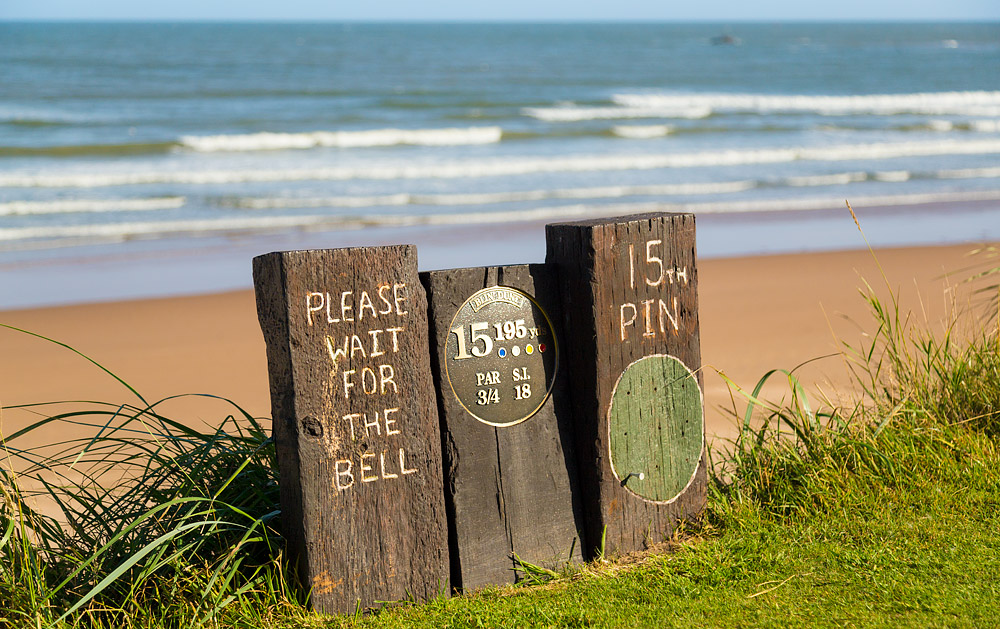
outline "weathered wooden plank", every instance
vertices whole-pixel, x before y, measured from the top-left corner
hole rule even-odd
[[[428,293],[434,368],[444,443],[445,482],[451,530],[452,583],[465,590],[515,581],[513,552],[523,560],[552,568],[569,560],[582,561],[582,512],[577,487],[569,400],[566,394],[567,380],[558,365],[550,396],[527,420],[517,421],[538,404],[516,404],[514,387],[529,384],[532,401],[544,392],[538,390],[546,375],[537,371],[544,361],[535,360],[533,369],[524,367],[529,344],[533,358],[538,359],[543,348],[553,360],[559,343],[547,342],[543,336],[506,339],[502,329],[508,315],[496,320],[490,306],[484,304],[473,319],[486,323],[492,346],[487,356],[471,357],[456,368],[457,344],[456,317],[466,300],[482,289],[497,286],[513,288],[534,298],[553,323],[559,319],[559,291],[553,272],[543,265],[523,265],[492,268],[453,269],[420,274]],[[497,401],[478,405],[478,397],[464,406],[451,384],[462,390],[458,379],[477,375],[484,384],[464,394],[497,391]],[[448,339],[452,341],[452,372],[448,373]],[[514,381],[515,369],[519,375],[529,375],[532,379]],[[473,347],[482,353],[483,343]]]
[[[669,536],[679,519],[693,517],[704,505],[706,489],[703,406],[700,389],[700,353],[694,216],[689,214],[651,214],[547,226],[547,260],[560,275],[569,378],[573,381],[577,445],[591,554],[606,530],[606,554],[619,554],[645,548]]]
[[[415,246],[396,246],[272,253],[254,258],[254,274],[259,316],[267,347],[275,437],[281,486],[282,519],[289,546],[316,609],[334,613],[410,597],[420,600],[437,595],[448,583],[447,531],[442,482],[441,442],[429,362],[425,293],[418,280]]]

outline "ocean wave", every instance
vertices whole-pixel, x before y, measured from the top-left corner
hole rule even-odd
[[[776,124],[763,126],[743,127],[738,124],[722,125],[709,123],[678,126],[665,124],[627,124],[598,128],[563,127],[544,131],[505,131],[499,127],[477,127],[449,129],[430,129],[407,131],[393,129],[353,132],[269,133],[204,136],[184,136],[177,141],[35,146],[0,146],[0,157],[68,157],[94,155],[117,156],[168,153],[179,149],[200,152],[252,152],[272,150],[307,149],[323,147],[358,148],[404,145],[449,146],[496,143],[509,140],[516,141],[576,137],[611,137],[627,139],[653,139],[675,134],[749,132],[758,133],[800,131],[802,126]],[[884,127],[889,130],[902,132],[915,131],[1000,133],[1000,120],[986,118],[958,122],[940,119],[931,119],[924,122]],[[840,123],[819,125],[815,128],[830,131],[846,131],[871,130],[867,126]]]
[[[937,178],[946,179],[994,178],[1000,178],[1000,167],[982,167],[984,168],[950,169],[937,171],[935,174]]]
[[[970,129],[977,132],[988,133],[995,133],[1000,132],[1000,120],[994,120],[987,119],[983,120],[973,120],[969,122]]]
[[[903,114],[991,116],[1000,115],[1000,91],[967,91],[963,92],[944,92],[897,94],[847,95],[785,95],[709,93],[705,94],[618,94],[611,97],[614,103],[627,110],[685,108],[706,108],[718,113],[815,113],[823,115],[839,115],[862,114],[889,115]]]
[[[38,117],[26,116],[14,116],[7,118],[0,116],[0,124],[8,125],[16,127],[39,127],[62,126],[70,123]]]
[[[722,181],[684,184],[632,185],[477,193],[420,194],[406,193],[366,196],[294,197],[250,197],[227,200],[223,204],[235,207],[256,210],[322,208],[365,208],[403,206],[472,206],[563,199],[604,199],[649,196],[694,196],[736,193],[758,188],[805,187],[820,187],[844,185],[868,181],[903,182],[913,179],[949,179],[1000,178],[1000,167],[988,168],[932,171],[912,173],[908,171],[857,171],[797,176],[774,179]]]
[[[914,176],[911,172],[904,170],[897,170],[895,171],[880,171],[873,173],[872,178],[877,181],[888,182],[905,182],[910,180]]]
[[[55,126],[79,123],[95,122],[101,120],[99,117],[75,112],[65,111],[53,108],[35,107],[21,107],[0,105],[0,124],[7,124],[15,126]]]
[[[713,112],[711,108],[702,106],[686,106],[682,105],[670,106],[626,107],[581,107],[572,105],[544,108],[522,108],[522,114],[546,122],[576,122],[592,120],[634,119],[645,118],[688,119],[699,119],[709,117]]]
[[[236,152],[317,148],[321,147],[344,148],[357,148],[405,145],[444,146],[487,144],[499,142],[504,134],[500,126],[482,127],[426,129],[379,129],[356,131],[320,131],[301,133],[280,133],[266,132],[246,134],[199,136],[182,136],[179,141],[181,146],[199,152]]]
[[[949,120],[934,119],[927,121],[926,128],[933,131],[944,132],[952,131],[955,127],[955,124]]]
[[[425,214],[350,216],[310,215],[143,222],[120,222],[91,225],[64,225],[41,227],[0,228],[0,248],[16,248],[18,242],[34,240],[65,241],[75,244],[97,241],[104,242],[184,236],[208,236],[235,233],[252,233],[297,230],[359,229],[369,227],[405,227],[425,225],[469,225],[576,219],[654,211],[691,212],[698,214],[738,214],[743,213],[830,210],[842,208],[843,199],[839,197],[807,197],[791,199],[767,199],[694,203],[662,203],[578,204],[503,211]],[[1000,200],[1000,190],[870,196],[852,198],[852,205],[857,208]]]
[[[706,118],[715,114],[793,114],[810,113],[826,116],[869,115],[889,116],[903,114],[938,115],[955,115],[989,117],[1000,116],[1000,91],[971,91],[927,93],[856,95],[776,95],[736,93],[616,94],[610,99],[615,106],[589,107],[568,104],[552,107],[531,107],[522,109],[522,114],[548,122],[576,122],[590,120],[655,118]],[[943,131],[952,129],[950,121],[932,120],[927,125],[934,130]]]
[[[823,197],[817,196],[791,199],[760,199],[751,201],[713,202],[688,204],[670,211],[685,211],[697,214],[727,214],[761,212],[808,211],[835,209],[840,210],[844,208],[844,199],[840,197]],[[851,206],[856,209],[868,207],[890,207],[909,206],[942,203],[965,203],[1000,200],[1000,190],[983,190],[977,191],[859,196],[851,197]]]
[[[1000,116],[1000,92],[951,92],[918,94],[850,96],[818,96],[798,95],[776,96],[751,94],[621,94],[611,97],[616,106],[594,107],[564,105],[553,107],[533,107],[521,109],[523,114],[547,122],[576,122],[592,120],[657,118],[670,119],[692,119],[707,118],[716,114],[781,114],[810,113],[828,116],[840,116],[865,114],[887,116],[900,114],[989,116]],[[935,120],[927,124],[934,130],[943,131],[946,121]]]
[[[305,169],[233,170],[105,172],[42,174],[8,172],[0,175],[0,186],[18,187],[86,188],[170,183],[196,185],[261,182],[324,180],[388,180],[479,178],[545,173],[642,170],[780,163],[799,161],[823,162],[877,160],[907,157],[990,154],[1000,153],[1000,138],[969,140],[944,139],[936,141],[835,145],[820,147],[798,147],[755,149],[733,149],[683,153],[596,155],[555,158],[499,158],[479,160],[452,161],[424,164],[389,163],[369,166]]]
[[[501,127],[472,127],[468,128],[404,130],[394,129],[348,132],[276,133],[267,132],[250,134],[199,136],[183,136],[176,141],[38,146],[0,146],[0,156],[15,157],[49,156],[60,157],[95,155],[130,155],[166,153],[180,148],[200,152],[249,152],[273,150],[306,149],[323,147],[356,148],[405,145],[452,146],[495,143],[501,140],[503,133]]]
[[[269,209],[331,207],[346,208],[359,208],[416,205],[444,206],[483,205],[556,199],[580,199],[617,198],[635,196],[722,194],[743,191],[754,188],[757,184],[752,181],[732,181],[726,182],[598,187],[485,193],[415,194],[407,193],[358,197],[302,197],[244,198],[233,200],[231,205],[249,209]]]
[[[863,172],[849,172],[845,173],[837,173],[817,175],[799,176],[793,176],[780,180],[781,184],[792,187],[810,187],[834,185],[843,185],[851,183],[864,181],[869,178],[867,173]]]
[[[70,213],[94,213],[151,211],[181,208],[187,201],[183,196],[153,198],[135,199],[59,200],[49,201],[16,201],[0,203],[0,216],[32,215]]]
[[[0,242],[42,239],[58,240],[65,239],[84,241],[91,239],[103,242],[186,235],[190,236],[216,234],[222,232],[246,232],[303,228],[325,222],[332,225],[336,220],[324,217],[290,216],[235,219],[210,219],[173,221],[123,222],[82,225],[61,225],[40,227],[0,228]]]
[[[612,134],[623,138],[632,139],[648,139],[666,136],[673,132],[675,127],[671,125],[616,125],[612,127]]]
[[[106,155],[110,156],[123,155],[132,155],[156,153],[165,153],[178,147],[178,143],[170,142],[143,142],[139,143],[65,145],[37,146],[0,146],[0,156],[13,157],[28,157],[37,156],[64,157],[94,155]]]
[[[224,207],[252,210],[269,210],[323,208],[362,209],[411,206],[468,207],[551,200],[590,200],[641,197],[701,196],[730,194],[755,189],[795,188],[837,186],[867,181],[904,182],[913,179],[977,179],[1000,178],[1000,167],[927,171],[855,171],[794,176],[772,179],[717,181],[692,183],[587,187],[504,191],[500,192],[423,194],[409,193],[363,196],[289,197],[243,197],[218,199],[214,202]],[[31,215],[66,213],[95,213],[132,212],[177,209],[187,204],[184,196],[131,199],[96,199],[33,201],[15,201],[0,203],[0,216]]]

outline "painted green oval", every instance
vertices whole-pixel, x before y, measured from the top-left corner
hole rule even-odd
[[[624,486],[644,499],[661,502],[671,502],[688,486],[699,464],[704,442],[704,420],[702,395],[695,376],[680,360],[668,355],[651,355],[634,362],[624,371],[615,387],[609,411],[610,453],[614,474]]]

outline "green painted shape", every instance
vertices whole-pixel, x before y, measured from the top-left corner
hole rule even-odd
[[[664,502],[673,500],[688,486],[699,464],[704,442],[704,421],[701,392],[695,377],[680,360],[668,355],[651,355],[636,361],[625,370],[616,386],[609,411],[610,455],[615,475],[627,489],[648,500]]]

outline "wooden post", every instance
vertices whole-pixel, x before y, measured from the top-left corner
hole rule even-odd
[[[417,276],[416,249],[413,245],[272,253],[254,258],[254,275],[259,317],[267,348],[284,531],[314,608],[329,613],[348,612],[383,601],[431,598],[448,588],[448,557],[439,429],[430,368],[425,295]]]
[[[578,448],[591,557],[605,534],[605,553],[612,555],[643,549],[670,536],[679,519],[692,517],[703,507],[706,497],[703,403],[700,386],[700,356],[694,215],[687,214],[651,214],[547,226],[547,262],[555,266],[561,283],[569,380],[573,382]]]
[[[561,319],[558,283],[550,269],[542,265],[521,265],[493,268],[472,268],[429,272],[421,275],[428,294],[432,350],[444,444],[446,502],[449,514],[453,585],[464,590],[516,581],[514,554],[522,560],[552,568],[569,561],[582,561],[582,520],[565,368],[561,363],[557,321]]]

